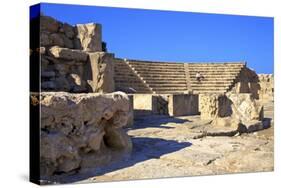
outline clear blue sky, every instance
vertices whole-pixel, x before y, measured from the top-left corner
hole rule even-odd
[[[273,48],[273,18],[265,17],[239,16],[182,12],[133,9],[72,5],[50,4],[42,4],[41,8],[41,12],[46,15],[54,17],[59,20],[71,24],[94,22],[102,24],[102,38],[107,44],[108,51],[115,53],[115,57],[134,59],[188,62],[217,62],[240,61],[246,61],[248,66],[254,69],[258,73],[273,73],[273,63],[274,59]]]

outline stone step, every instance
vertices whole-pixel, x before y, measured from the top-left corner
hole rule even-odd
[[[214,79],[223,80],[227,79],[231,80],[234,80],[236,77],[236,75],[204,75],[204,77],[200,79],[202,80],[200,81],[211,80],[216,80]],[[197,78],[194,76],[190,76],[190,80],[195,81],[197,81]]]
[[[193,91],[194,94],[203,94],[208,93],[208,94],[212,93],[217,94],[222,94],[227,92],[225,91],[216,91],[208,90],[210,91],[207,90],[205,91]]]
[[[185,79],[183,80],[169,80],[169,81],[162,79],[164,80],[146,80],[146,83],[151,84],[186,84],[186,80]]]
[[[141,75],[148,75],[146,74],[151,75],[181,75],[185,76],[185,72],[183,71],[173,71],[175,72],[171,71],[167,70],[168,71],[158,71],[160,72],[156,71],[142,71],[136,70],[137,73]]]
[[[186,87],[186,84],[149,84],[148,83],[149,87],[154,88],[159,88],[174,87]]]
[[[209,76],[218,75],[222,75],[227,76],[232,75],[236,75],[239,73],[237,72],[228,72],[226,71],[222,72],[218,72],[212,71],[214,72],[209,72],[201,73],[202,76],[206,76],[211,75]],[[191,74],[190,72],[190,76],[195,77],[196,76],[196,72],[192,72]]]
[[[195,91],[226,91],[227,89],[228,88],[224,88],[212,87],[206,87],[202,88],[191,88]]]
[[[117,88],[132,88],[138,91],[150,91],[147,87],[143,87],[134,85],[118,85],[118,84],[114,86]]]
[[[152,74],[154,75],[150,74],[141,74],[140,76],[144,78],[145,79],[149,79],[147,80],[151,79],[155,80],[153,79],[162,79],[173,80],[177,79],[175,80],[183,80],[187,79],[185,77],[185,75],[162,75]]]
[[[173,73],[182,72],[183,74],[184,70],[183,68],[179,69],[169,69],[171,68],[165,69],[159,69],[145,68],[147,69],[141,68],[134,68],[132,69],[138,72],[155,72],[159,73],[166,72],[171,72]]]
[[[151,88],[155,91],[168,91],[179,90],[183,90],[184,91],[188,89],[185,87],[156,87],[158,88],[154,87],[156,88]]]
[[[213,84],[207,84],[209,83],[205,84],[199,83],[201,84],[190,84],[192,88],[193,87],[205,87],[214,86],[223,87],[224,86],[225,87],[231,85],[231,83],[227,83]]]
[[[196,71],[200,70],[201,71],[216,70],[233,70],[238,71],[242,69],[243,68],[239,67],[234,66],[236,67],[233,67],[229,66],[231,67],[225,66],[221,66],[219,67],[188,67],[189,69],[189,71]]]
[[[138,86],[145,87],[145,86],[146,85],[141,82],[130,82],[132,81],[125,82],[115,81],[115,84],[122,85],[134,85]]]
[[[205,67],[204,66],[208,67],[209,65],[209,67],[212,66],[238,66],[242,67],[246,65],[243,63],[188,63],[188,66],[191,67],[203,67],[201,66]]]
[[[234,70],[228,70],[230,69],[223,70],[217,69],[215,70],[207,70],[199,71],[195,70],[193,71],[189,71],[190,74],[197,74],[195,73],[199,72],[204,75],[204,74],[213,73],[222,74],[226,73],[237,74],[241,71],[239,70],[240,71]]]
[[[203,81],[200,82],[196,81],[192,81],[191,80],[190,85],[209,85],[216,84],[214,85],[219,84],[232,84],[233,82],[233,80],[223,80],[223,82],[215,83],[217,82]]]
[[[220,90],[226,90],[230,87],[226,86],[209,86],[199,87],[195,87],[191,86],[191,89],[196,90],[210,90],[208,89],[213,90],[217,89]]]
[[[175,91],[155,91],[156,94],[183,94],[188,90],[177,90],[179,91],[173,90]]]
[[[184,66],[183,65],[179,66],[170,66],[166,67],[168,66],[154,65],[150,66],[144,65],[136,65],[130,64],[132,68],[133,67],[134,69],[147,70],[180,70],[184,69]]]
[[[141,67],[166,67],[164,68],[172,67],[176,68],[183,67],[183,64],[181,63],[150,63],[134,62],[129,62],[129,65],[133,66],[134,68],[135,66],[138,67],[136,66]]]

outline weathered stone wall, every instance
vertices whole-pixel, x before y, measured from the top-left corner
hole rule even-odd
[[[259,74],[259,83],[260,89],[258,95],[259,93],[259,99],[263,101],[273,101],[274,99],[274,79],[273,74]]]
[[[84,24],[79,24],[75,26],[69,25],[70,24],[60,22],[51,17],[47,16],[40,16],[40,46],[48,48],[52,46],[57,46],[71,49],[75,49],[94,52],[98,51],[102,51],[102,36],[101,25],[92,23]]]
[[[168,112],[170,116],[175,116],[192,115],[196,115],[199,113],[198,104],[198,95],[190,94],[175,94],[173,95],[168,95]]]
[[[130,152],[132,148],[132,144],[128,135],[123,131],[122,127],[126,125],[130,114],[129,100],[127,95],[121,92],[117,92],[110,94],[73,94],[62,92],[42,92],[40,96],[41,114],[41,137],[40,166],[42,179],[50,177],[57,173],[66,173],[81,169],[99,167],[119,159]]]
[[[152,115],[150,114],[164,115],[168,114],[168,105],[167,96],[163,95],[147,94],[133,94],[134,99],[134,110],[136,115]]]
[[[76,26],[72,26],[68,24],[59,22],[52,18],[45,16],[40,16],[40,37],[41,69],[41,89],[44,91],[64,91],[77,93],[86,92],[112,92],[115,90],[114,85],[114,54],[102,52],[101,29],[101,25],[97,24],[80,24]]]
[[[225,99],[225,95],[221,94],[199,94],[199,109],[201,117],[201,119],[212,119],[218,116],[219,112],[222,113],[222,110],[219,109],[225,109],[227,108],[227,104]]]
[[[91,68],[92,79],[92,83],[91,83],[93,90],[93,92],[113,92],[115,88],[114,79],[114,55],[112,54],[107,53],[103,52],[98,52],[94,53],[89,53],[89,60]]]
[[[186,115],[194,115],[199,114],[198,107],[198,95],[190,94],[132,94],[134,97],[134,110],[136,115],[152,115],[150,114],[159,115],[181,116]]]
[[[88,57],[87,53],[79,50],[75,50],[66,48],[61,48],[57,46],[52,46],[48,51],[42,52],[41,57],[41,89],[44,91],[57,91],[80,92],[87,92],[91,89],[88,84],[86,79],[84,79],[84,70],[86,69],[88,61]]]

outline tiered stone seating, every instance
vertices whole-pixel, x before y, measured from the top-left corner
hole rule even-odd
[[[227,92],[234,83],[237,77],[242,69],[246,65],[243,63],[190,63],[189,65],[190,83],[192,90],[196,93],[222,93]],[[198,70],[203,77],[202,81],[197,81],[195,76]]]
[[[182,92],[187,90],[186,78],[184,69],[184,65],[181,63],[177,63],[155,62],[142,61],[134,60],[127,60],[128,63],[133,69],[145,82],[155,93],[173,93]]]
[[[121,60],[121,59],[115,62],[115,84],[119,87],[130,87],[136,89],[138,93],[157,93],[161,94],[168,93],[182,93],[191,90],[195,93],[224,93],[231,89],[234,84],[237,77],[246,64],[242,63],[190,63],[186,66],[182,63],[155,62],[135,60]],[[195,76],[198,71],[203,77],[202,81],[197,81]]]
[[[118,59],[116,58],[114,62],[114,73],[115,87],[117,91],[123,91],[127,92],[130,91],[130,88],[134,89],[137,93],[152,93],[151,89],[142,81],[140,77],[136,75],[136,74],[130,66],[122,59]]]

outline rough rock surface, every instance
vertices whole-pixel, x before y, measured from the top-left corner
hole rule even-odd
[[[82,51],[78,50],[74,50],[66,48],[62,48],[57,46],[52,46],[49,51],[50,55],[51,55],[56,58],[61,58],[67,60],[82,61],[86,61],[88,56],[88,54]]]
[[[77,24],[76,28],[77,30],[77,38],[79,39],[81,47],[82,50],[89,51],[93,52],[102,51],[102,41],[101,26],[100,24],[96,24],[90,23],[88,24]]]
[[[213,135],[226,134],[233,135],[239,132],[251,132],[262,129],[268,126],[268,121],[263,119],[263,106],[257,101],[252,97],[252,94],[237,94],[229,93],[225,95],[223,94],[201,94],[199,98],[200,104],[201,119],[212,120],[212,127],[208,130],[206,130],[205,135]]]
[[[63,92],[44,92],[40,94],[41,116],[41,142],[40,161],[41,175],[42,179],[55,178],[56,174],[73,172],[87,168],[94,168],[102,166],[127,155],[131,152],[132,146],[131,140],[122,128],[127,124],[128,118],[130,113],[129,100],[127,95],[121,92],[117,92],[110,94],[71,94]]]
[[[113,54],[102,52],[97,52],[93,53],[89,53],[89,59],[92,72],[92,80],[91,85],[93,89],[93,92],[103,92],[107,93],[112,92],[115,90],[114,81],[114,64],[113,58],[114,58]]]
[[[74,176],[64,181],[69,182],[89,182],[112,181],[173,177],[185,176],[206,175],[270,171],[274,170],[274,142],[273,135],[274,129],[272,120],[271,127],[267,129],[253,133],[245,133],[231,137],[226,135],[210,136],[206,136],[199,139],[194,139],[210,126],[210,121],[200,119],[200,116],[187,116],[175,118],[164,116],[145,116],[147,117],[137,118],[133,128],[128,129],[128,134],[132,137],[132,141],[134,146],[132,154],[130,158],[102,168],[96,171],[86,171],[78,177]],[[273,104],[269,103],[265,105],[265,117],[273,120]]]
[[[199,97],[199,109],[201,116],[202,119],[212,119],[218,116],[221,117],[225,117],[231,115],[230,103],[230,102],[225,95],[221,94],[200,94]]]

